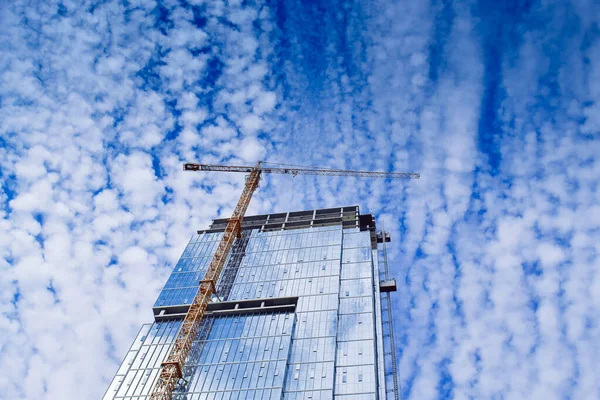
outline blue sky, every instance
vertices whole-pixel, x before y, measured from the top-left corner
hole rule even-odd
[[[181,166],[184,161],[242,164],[259,160],[337,168],[421,172],[420,181],[365,180],[342,178],[271,176],[265,178],[248,212],[257,213],[358,204],[363,212],[374,212],[392,233],[391,270],[401,285],[394,297],[401,387],[404,399],[599,399],[598,367],[600,327],[600,190],[600,6],[592,0],[534,1],[236,1],[122,1],[5,2],[0,9],[0,267],[0,398],[60,399],[100,398],[140,325],[152,319],[150,307],[192,232],[231,212],[243,184],[243,175],[184,173]]]

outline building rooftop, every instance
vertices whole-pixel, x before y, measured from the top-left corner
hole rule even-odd
[[[242,223],[242,229],[258,229],[261,231],[273,231],[337,225],[341,224],[344,229],[351,228],[360,228],[361,231],[370,230],[372,238],[372,248],[375,249],[377,245],[375,218],[372,214],[360,214],[359,205],[352,206],[280,213],[265,214],[250,216],[245,216]],[[198,231],[199,234],[206,233],[223,232],[226,226],[228,218],[215,219],[208,229]]]

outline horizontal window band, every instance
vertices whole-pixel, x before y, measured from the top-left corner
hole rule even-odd
[[[339,299],[339,294],[336,290],[336,292],[324,293],[317,293],[298,296],[300,298],[305,298],[317,296],[338,296]],[[185,307],[186,312],[189,307],[189,303],[186,304],[169,305],[163,306],[156,306],[152,309],[161,309],[171,307]],[[231,302],[248,301],[264,299],[266,298],[253,298],[251,299],[235,300],[231,300]],[[358,296],[343,296],[343,298],[369,297],[373,296],[360,295]],[[265,299],[276,299],[281,297],[269,297]],[[322,311],[320,310],[314,310],[317,311]]]
[[[255,251],[247,250],[249,251],[232,252],[231,255],[233,256],[258,254],[267,253],[286,251],[291,251],[311,249],[315,248],[338,247],[338,249],[341,245],[341,241],[340,243],[334,243],[322,244],[311,246],[289,247],[280,248],[274,249],[268,249]],[[367,246],[359,246],[365,248],[370,248]]]
[[[232,284],[218,284],[219,288],[221,286],[231,287],[244,285],[251,284],[264,283],[268,283],[284,281],[299,281],[308,279],[329,278],[338,277],[340,274],[334,274],[332,275],[310,276],[306,277],[296,278],[287,278],[266,280],[254,281],[238,281]],[[235,278],[239,278],[239,272],[237,277]]]
[[[311,393],[309,392],[317,393],[321,391],[331,391],[334,389],[332,388],[323,388],[319,389],[313,389],[293,390],[284,390],[284,393]],[[335,397],[337,398],[338,395],[336,393]]]
[[[233,251],[230,253],[232,257],[246,256],[258,254],[280,252],[286,252],[302,250],[319,249],[329,247],[336,247],[343,251],[349,250],[362,249],[368,250],[370,255],[372,249],[369,244],[365,245],[358,244],[346,247],[341,242],[332,243],[316,245],[313,246],[309,245],[297,247],[286,247],[261,250],[257,250],[253,249],[241,251]],[[186,255],[179,258],[182,260],[192,259],[211,258],[216,246],[212,251],[206,251],[202,250],[198,255]],[[248,244],[248,246],[254,246],[254,244]],[[255,238],[258,239],[265,239],[263,238]],[[213,243],[219,243],[218,241]]]
[[[219,288],[226,288],[241,287],[245,285],[254,285],[262,283],[282,282],[283,281],[303,281],[308,279],[331,278],[336,278],[340,275],[324,275],[322,276],[317,276],[297,278],[283,279],[264,280],[258,281],[249,281],[251,282],[242,281],[236,282],[232,284],[224,284],[218,283],[217,286]],[[164,288],[161,292],[165,292],[184,289],[190,289],[194,288],[196,289],[200,286],[196,285],[192,285],[188,286],[185,286],[168,288]],[[363,278],[344,279],[344,281],[352,280],[371,279],[367,277]]]
[[[283,297],[219,302],[209,303],[206,310],[206,315],[212,315],[214,316],[228,314],[246,314],[262,312],[291,312],[295,311],[298,300],[297,296],[293,297]],[[155,321],[159,321],[171,318],[181,318],[185,316],[190,306],[191,305],[175,305],[173,306],[168,306],[154,307],[153,310]]]
[[[300,296],[299,298],[306,298],[320,296],[339,296],[335,298],[338,300],[351,299],[357,299],[361,298],[368,299],[372,299],[374,295],[362,295],[342,296],[337,292],[332,292],[330,293],[318,293]],[[183,310],[187,311],[189,304],[181,304],[177,305],[173,305],[154,307],[154,309],[158,309],[178,307],[182,307],[182,311]],[[320,312],[327,311],[337,311],[339,308],[332,309],[326,308],[328,309],[304,310],[298,313]],[[256,299],[251,299],[247,300],[246,299],[242,300],[232,300],[232,302],[241,301],[258,300]],[[275,299],[278,297],[268,298],[269,299]],[[178,315],[177,313],[172,315]]]
[[[249,336],[243,337],[241,336],[222,338],[206,340],[194,340],[193,343],[195,344],[197,343],[208,344],[212,342],[221,342],[225,341],[225,342],[237,340],[250,340],[257,339],[280,338],[286,338],[290,336],[290,334],[276,334],[272,335],[254,336]],[[146,347],[169,346],[173,343],[171,341],[167,343],[157,343],[143,344],[142,348]]]
[[[224,390],[206,391],[189,391],[184,394],[195,394],[216,393],[224,393],[245,391],[246,392],[251,391],[279,389],[283,389],[283,386],[262,386],[260,387],[244,388]],[[124,396],[115,396],[114,399],[123,399],[125,400],[130,399],[147,399],[149,395],[128,395]]]
[[[310,361],[300,362],[289,362],[286,364],[286,368],[287,367],[294,365],[302,365],[313,364],[317,365],[318,364],[331,363],[335,363],[335,359],[331,359],[329,360]]]
[[[337,314],[341,316],[358,315],[372,315],[373,313],[372,309],[371,311],[363,311],[351,312],[339,313]]]
[[[246,360],[236,361],[217,363],[204,364],[200,364],[190,363],[186,362],[185,367],[186,368],[192,367],[196,368],[209,367],[220,366],[245,364],[255,364],[269,362],[286,362],[287,358],[283,358],[279,359],[268,359]],[[130,368],[129,371],[133,371],[160,370],[161,368],[159,364],[158,366],[150,368]]]
[[[242,388],[235,388],[222,390],[204,391],[203,390],[199,391],[191,391],[185,393],[187,394],[195,394],[222,393],[229,392],[252,391],[262,390],[279,389],[283,389],[283,387],[281,386],[258,386],[260,387]]]
[[[299,340],[322,339],[320,338],[336,338],[336,335],[334,334],[335,335],[316,336],[300,337],[296,337],[292,338],[292,343]]]
[[[334,261],[338,262],[342,259],[336,255],[334,258],[319,259],[311,260],[309,259],[301,261],[294,261],[283,263],[285,262],[279,262],[267,264],[262,263],[258,264],[248,264],[244,265],[240,264],[238,268],[241,269],[248,269],[253,268],[251,269],[281,266],[298,265],[303,265],[311,263],[320,263],[324,261]],[[336,266],[340,264],[336,263]]]
[[[336,343],[343,343],[360,342],[364,342],[369,341],[373,342],[374,340],[375,339],[368,338],[366,339],[356,339],[340,340],[336,340]]]

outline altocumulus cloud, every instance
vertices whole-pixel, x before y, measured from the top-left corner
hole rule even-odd
[[[270,130],[269,114],[277,107],[277,96],[269,86],[268,56],[273,52],[261,26],[270,18],[263,8],[213,2],[190,4],[142,2],[47,2],[34,5],[16,2],[2,6],[1,155],[2,188],[0,192],[2,237],[0,244],[2,265],[0,335],[0,398],[99,398],[139,325],[148,319],[149,306],[190,234],[215,216],[230,213],[244,176],[219,177],[182,174],[181,161],[203,158],[207,161],[250,162],[263,158],[270,145],[264,134]]]
[[[598,380],[600,283],[598,260],[600,228],[599,176],[600,10],[593,2],[444,2],[332,1],[317,5],[307,2],[169,1],[44,2],[35,6],[12,1],[1,11],[0,152],[1,191],[0,284],[0,398],[99,398],[141,323],[151,320],[150,306],[191,232],[232,211],[243,182],[243,175],[182,173],[182,161],[248,163],[263,160],[345,168],[420,171],[423,179],[411,182],[276,176],[266,178],[252,205],[250,213],[356,204],[378,216],[392,234],[391,269],[401,284],[394,300],[403,399],[566,399],[600,399]]]

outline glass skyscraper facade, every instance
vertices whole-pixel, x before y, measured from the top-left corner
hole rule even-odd
[[[390,382],[389,354],[394,351],[389,329],[391,322],[382,317],[381,291],[390,292],[396,285],[382,279],[378,244],[386,241],[385,234],[377,234],[373,215],[361,215],[357,206],[244,217],[242,236],[236,241],[217,285],[217,291],[198,332],[174,397],[178,399],[383,399],[396,397]],[[147,399],[185,314],[222,235],[227,220],[215,220],[209,229],[197,232],[189,242],[153,307],[154,321],[143,326],[106,392],[104,399]]]

